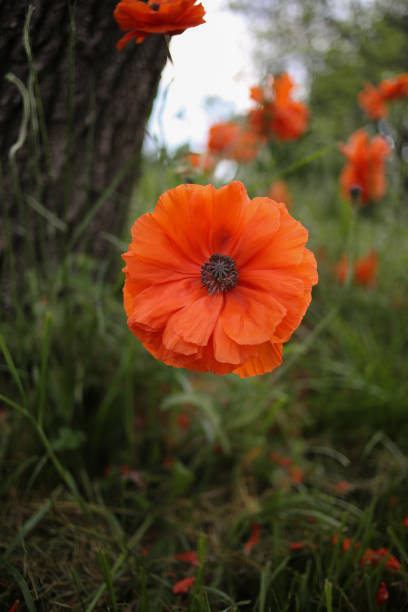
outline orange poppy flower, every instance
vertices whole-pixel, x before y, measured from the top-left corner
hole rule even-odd
[[[340,150],[349,161],[343,169],[340,177],[340,181],[344,197],[351,200],[350,189],[357,187],[361,188],[361,203],[365,204],[369,201],[381,199],[385,192],[386,183],[384,173],[384,167],[385,159],[391,154],[391,149],[387,141],[383,136],[377,135],[369,143],[369,135],[362,129],[355,132],[350,138],[348,143],[340,145]]]
[[[373,287],[376,282],[378,267],[378,254],[373,250],[366,255],[355,260],[353,268],[353,278],[360,286]],[[340,261],[335,264],[335,273],[340,282],[344,284],[348,270],[348,259],[345,254]]]
[[[197,554],[196,551],[194,551],[190,550],[185,552],[176,554],[175,557],[177,560],[184,561],[191,564],[192,565],[198,567],[199,565],[199,559]]]
[[[195,577],[187,577],[175,583],[172,588],[172,592],[175,594],[183,594],[187,593],[194,584],[196,579]]]
[[[363,567],[366,565],[379,565],[385,558],[385,568],[389,570],[395,571],[399,571],[401,568],[401,564],[397,558],[389,552],[388,548],[382,547],[376,550],[369,548],[365,550],[361,559],[361,566]]]
[[[237,137],[229,156],[239,163],[247,163],[252,161],[256,158],[263,143],[255,133],[247,129],[241,128],[237,135]]]
[[[212,125],[209,130],[208,139],[208,149],[212,154],[222,156],[229,156],[230,153],[234,145],[237,140],[240,128],[238,124],[234,122],[219,122]]]
[[[378,609],[381,610],[382,608],[382,604],[389,599],[389,594],[386,583],[383,581],[381,583],[376,596],[376,604]]]
[[[285,203],[288,208],[291,208],[292,204],[292,198],[289,192],[286,182],[282,180],[276,180],[271,185],[267,196],[276,201]]]
[[[139,0],[120,0],[114,11],[114,17],[122,31],[128,32],[116,43],[119,51],[131,40],[135,39],[135,43],[140,43],[151,34],[166,34],[173,35],[180,34],[188,28],[197,26],[205,22],[203,18],[205,13],[202,3],[195,5],[196,0],[150,0],[146,2]]]
[[[130,250],[123,255],[125,266],[124,304],[128,319],[128,326],[152,355],[172,366],[224,374],[232,372],[244,377],[270,372],[281,364],[283,343],[287,341],[300,323],[311,300],[311,288],[317,281],[316,261],[313,254],[305,248],[308,235],[307,230],[290,216],[285,206],[267,198],[257,198],[250,200],[242,183],[235,181],[217,190],[211,185],[181,185],[164,193],[160,198],[153,213],[144,214],[133,224]]]
[[[357,283],[363,286],[373,286],[376,280],[378,267],[378,254],[373,250],[365,256],[360,258],[356,260],[354,268],[354,275]]]
[[[290,544],[290,549],[294,551],[304,549],[302,548],[306,547],[306,543],[303,541],[297,541]]]
[[[365,89],[359,93],[358,98],[359,104],[364,110],[367,116],[373,119],[377,119],[384,118],[387,114],[388,111],[385,102],[384,98],[379,90],[370,83],[365,83]]]
[[[365,88],[358,96],[359,102],[369,118],[378,119],[386,117],[388,113],[386,102],[397,99],[403,98],[408,96],[408,74],[407,73],[388,79],[384,80],[376,87],[369,83],[365,83]]]
[[[192,152],[187,154],[187,158],[190,165],[193,169],[198,170],[204,172],[211,172],[214,168],[216,164],[216,159],[208,153],[194,153]]]
[[[240,163],[246,163],[251,161],[257,157],[260,147],[262,143],[256,134],[237,123],[233,122],[215,123],[210,127],[208,139],[208,148],[212,154],[229,159],[233,159]]]
[[[260,527],[258,523],[256,522],[252,522],[251,525],[251,534],[250,538],[245,544],[243,550],[246,555],[249,555],[253,548],[259,543],[260,533]]]
[[[258,87],[251,88],[250,92],[250,96],[259,106],[249,112],[249,122],[252,128],[259,137],[269,139],[274,136],[280,140],[295,140],[301,136],[305,131],[307,127],[309,113],[305,104],[301,102],[295,101],[291,98],[291,93],[295,86],[295,84],[287,73],[283,73],[280,77],[270,78],[264,91]]]
[[[408,96],[408,72],[389,79],[382,81],[379,86],[379,89],[384,99],[388,101],[391,100],[403,98]]]

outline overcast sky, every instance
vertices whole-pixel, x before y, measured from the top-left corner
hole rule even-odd
[[[249,106],[249,88],[256,83],[257,78],[251,57],[252,40],[248,28],[248,23],[242,16],[232,12],[226,8],[226,0],[201,0],[206,10],[206,23],[173,37],[169,46],[174,64],[168,61],[162,75],[159,91],[148,128],[149,133],[171,149],[189,141],[192,150],[200,151],[204,149],[209,125],[217,120],[228,118],[232,113],[246,111]],[[223,103],[205,104],[208,97],[222,99]],[[147,136],[145,145],[149,150],[152,145],[152,139]]]

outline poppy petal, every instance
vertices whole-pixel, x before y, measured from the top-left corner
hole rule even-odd
[[[282,363],[282,344],[268,342],[259,346],[257,352],[256,356],[251,359],[240,367],[234,370],[234,373],[239,375],[241,377],[248,377],[265,374],[265,373],[270,372],[277,368]]]
[[[276,327],[281,321],[286,313],[286,309],[269,294],[265,292],[258,291],[242,286],[232,291],[225,296],[225,304],[221,316],[223,328],[225,332],[231,339],[240,344],[255,345],[266,341],[270,339]]]
[[[170,317],[166,327],[166,333],[170,334],[175,333],[188,342],[203,346],[207,344],[216,324],[220,312],[222,308],[224,299],[222,295],[216,295],[212,296],[204,295],[192,303],[185,306]],[[202,290],[198,291],[201,295]]]

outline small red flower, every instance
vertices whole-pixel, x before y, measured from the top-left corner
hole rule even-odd
[[[192,153],[187,154],[187,158],[190,164],[193,169],[198,170],[202,172],[211,172],[214,168],[216,164],[216,159],[208,153],[196,153],[190,152]]]
[[[388,113],[384,98],[379,90],[370,83],[365,83],[365,89],[359,93],[358,98],[360,106],[363,108],[367,116],[373,119],[377,119],[384,118]]]
[[[403,526],[408,527],[408,515],[406,516],[402,519],[402,522]]]
[[[286,468],[292,466],[293,462],[292,458],[282,456],[277,453],[277,452],[274,451],[270,453],[270,460],[280,466]]]
[[[288,473],[290,477],[294,483],[299,483],[303,482],[304,476],[303,471],[300,467],[296,466],[292,466],[288,471]]]
[[[238,123],[232,122],[222,122],[213,124],[210,128],[208,138],[208,148],[211,153],[227,159],[233,159],[239,163],[247,163],[253,160],[257,157],[262,142],[256,134]]]
[[[140,43],[151,34],[164,34],[175,35],[180,34],[188,28],[197,26],[203,23],[205,11],[202,4],[195,5],[196,0],[150,0],[146,2],[139,0],[120,0],[114,11],[114,17],[122,31],[128,32],[116,43],[119,51],[131,40],[135,39],[135,43]]]
[[[396,571],[400,570],[401,564],[395,556],[391,554],[389,550],[384,547],[382,547],[376,550],[369,548],[366,549],[361,559],[361,565],[363,568],[366,564],[371,565],[376,565],[380,564],[383,559],[386,559],[385,568],[389,570]]]
[[[251,526],[251,537],[246,543],[243,550],[246,555],[249,555],[253,548],[255,546],[258,544],[260,535],[260,527],[258,523],[252,521]]]
[[[372,250],[366,255],[356,259],[353,268],[353,280],[362,287],[374,287],[377,279],[378,263],[378,256],[376,252]],[[347,275],[348,267],[348,259],[345,254],[340,261],[335,264],[334,271],[336,276],[341,283],[344,283]]]
[[[170,468],[174,463],[174,457],[169,455],[163,459],[163,466],[167,468]]]
[[[371,286],[375,285],[377,275],[378,263],[378,254],[373,250],[366,255],[357,259],[354,266],[354,276],[358,284],[362,286]]]
[[[177,424],[179,428],[179,429],[186,430],[189,428],[190,424],[190,418],[188,414],[186,413],[180,413],[177,417]]]
[[[19,610],[20,604],[19,600],[16,600],[9,610],[7,611],[10,612],[17,612]]]
[[[358,187],[361,189],[361,203],[364,204],[382,198],[385,193],[386,184],[384,172],[384,166],[386,158],[390,155],[391,151],[390,147],[387,141],[383,136],[377,135],[370,142],[368,134],[362,129],[355,132],[350,138],[348,143],[340,145],[340,150],[347,159],[347,164],[343,169],[340,176],[340,182],[344,197],[351,200],[350,189]]]
[[[349,550],[351,543],[351,539],[349,538],[343,538],[341,541],[341,547],[343,552],[347,552]],[[333,545],[337,545],[340,539],[338,535],[339,534],[335,534],[332,541]],[[355,548],[359,548],[361,543],[357,542],[354,545]]]
[[[338,493],[347,493],[351,488],[351,486],[349,482],[345,481],[340,481],[334,485],[334,490]]]
[[[199,566],[199,561],[197,553],[194,551],[187,551],[185,552],[176,554],[175,557],[178,560],[187,562],[194,566]]]
[[[303,541],[297,541],[290,544],[290,549],[294,551],[297,550],[299,550],[305,547],[306,545],[307,544]]]
[[[237,139],[240,128],[237,123],[231,121],[229,122],[221,122],[215,123],[210,127],[208,135],[208,148],[211,154],[220,156],[229,157]]]
[[[295,86],[291,78],[286,72],[277,77],[270,77],[264,90],[259,87],[253,87],[250,91],[250,97],[257,103],[257,107],[249,112],[248,120],[251,127],[258,137],[268,140],[274,137],[283,141],[298,139],[305,131],[307,127],[309,113],[305,103],[292,100],[291,93]]]
[[[408,96],[408,73],[404,73],[395,77],[382,81],[379,86],[380,91],[384,99],[387,101],[404,98]]]
[[[386,103],[392,100],[404,98],[408,96],[408,74],[402,74],[395,77],[381,81],[377,88],[369,83],[365,83],[365,89],[360,93],[358,98],[360,104],[365,111],[368,117],[375,119],[385,118],[388,113],[388,109]]]
[[[380,586],[376,596],[376,601],[377,607],[380,611],[381,610],[383,602],[389,599],[389,593],[385,582],[382,582]]]
[[[174,594],[184,594],[188,592],[191,587],[195,582],[196,578],[194,577],[187,577],[177,582],[173,585],[172,590]]]

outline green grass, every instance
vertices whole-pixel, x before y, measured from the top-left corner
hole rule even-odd
[[[379,585],[385,581],[390,596],[381,609],[395,612],[408,609],[408,528],[402,522],[408,511],[408,361],[408,270],[406,193],[398,182],[398,162],[389,164],[390,188],[383,201],[355,215],[338,194],[338,174],[342,161],[334,143],[314,142],[309,136],[307,154],[292,155],[288,145],[266,149],[253,165],[236,169],[252,196],[265,194],[272,176],[284,174],[296,202],[291,213],[310,229],[310,248],[317,253],[320,279],[304,322],[285,347],[283,367],[268,375],[247,380],[176,370],[154,360],[128,330],[122,303],[122,259],[130,235],[106,237],[104,261],[72,249],[119,182],[120,176],[94,204],[72,237],[65,236],[64,222],[17,190],[22,226],[28,205],[42,218],[40,241],[45,239],[51,226],[68,249],[39,268],[30,257],[20,276],[10,273],[11,287],[5,296],[0,332],[0,608],[8,611],[18,599],[28,612],[70,609],[79,612],[98,610],[176,611],[375,612]],[[186,179],[178,173],[181,156],[161,151],[144,160],[143,172],[132,199],[129,222],[154,206],[160,193]],[[333,265],[346,251],[359,257],[375,246],[381,263],[376,287],[341,286],[334,276]],[[386,557],[364,565],[364,551],[385,548],[401,562],[401,569],[391,569]],[[192,576],[196,581],[186,594],[173,594],[174,583]],[[197,551],[198,568],[176,558],[177,553]],[[249,552],[244,552],[256,522],[261,536]],[[12,249],[7,250],[3,271],[15,270]],[[12,160],[18,187],[18,165]],[[199,183],[208,178],[192,176]]]

